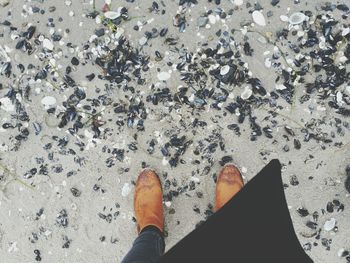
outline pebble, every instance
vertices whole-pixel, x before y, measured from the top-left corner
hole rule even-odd
[[[46,106],[50,106],[55,105],[57,101],[56,98],[55,98],[51,96],[44,96],[46,97],[42,98],[41,103]]]
[[[198,18],[197,21],[197,26],[200,27],[205,27],[209,20],[208,17],[204,17],[202,16]]]
[[[104,28],[100,28],[96,30],[95,31],[95,35],[97,35],[99,37],[103,36],[105,33],[105,29]]]
[[[74,57],[71,59],[71,63],[76,66],[78,66],[80,62],[79,61],[76,57]]]
[[[252,14],[253,20],[255,23],[261,26],[266,26],[266,23],[264,15],[259,11],[257,11],[255,10]]]
[[[49,39],[45,38],[43,41],[43,47],[48,50],[52,51],[54,49],[54,45],[53,44]]]
[[[157,74],[158,79],[161,81],[165,81],[169,79],[171,75],[167,72],[161,72]]]
[[[272,6],[276,6],[280,1],[281,0],[271,0],[271,4]]]
[[[285,22],[289,22],[289,17],[285,15],[281,15],[280,18],[281,21]]]
[[[121,193],[123,197],[124,197],[128,196],[131,191],[131,187],[130,187],[129,183],[125,183],[123,187],[122,188],[122,193]]]

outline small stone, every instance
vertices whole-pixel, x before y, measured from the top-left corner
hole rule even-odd
[[[165,81],[169,79],[171,75],[167,72],[159,72],[157,76],[160,81]]]
[[[71,60],[71,63],[76,66],[79,65],[79,60],[75,57],[74,56]]]
[[[208,17],[202,17],[202,16],[198,18],[197,21],[197,26],[200,27],[205,27],[209,20]]]
[[[105,33],[105,29],[104,28],[100,28],[100,29],[95,30],[95,35],[97,35],[99,37],[103,36]]]
[[[271,0],[271,4],[272,6],[276,6],[280,1],[281,0]]]
[[[324,225],[324,229],[325,231],[329,231],[333,230],[336,224],[336,220],[334,218],[330,218],[332,219],[327,220]]]
[[[285,15],[281,15],[280,18],[281,21],[284,22],[289,22],[289,17]]]
[[[51,106],[57,103],[56,102],[57,100],[53,97],[51,96],[47,96],[45,97],[41,100],[41,103],[45,105],[46,106]]]
[[[131,188],[129,184],[130,183],[125,183],[122,189],[122,196],[125,197],[131,192]]]
[[[54,47],[53,43],[48,39],[46,37],[43,41],[43,46],[44,48],[49,50],[52,51]]]
[[[261,26],[266,26],[266,22],[263,14],[259,11],[257,11],[255,10],[252,14],[253,20],[255,23]]]
[[[271,11],[272,10],[268,11],[266,15],[268,16],[266,17],[272,17],[273,16],[273,12]]]

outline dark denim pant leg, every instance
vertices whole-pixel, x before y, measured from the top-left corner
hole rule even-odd
[[[164,238],[162,234],[156,227],[151,226],[145,228],[139,235],[135,240],[131,249],[125,257],[121,263],[153,263],[157,261],[163,254],[165,249],[165,245]]]

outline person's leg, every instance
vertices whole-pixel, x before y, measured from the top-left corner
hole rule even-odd
[[[140,234],[135,240],[131,249],[125,257],[121,263],[151,263],[155,262],[163,255],[165,248],[164,238],[162,233],[157,227],[153,226],[147,226],[142,230]]]
[[[131,249],[122,261],[124,263],[152,263],[157,261],[164,253],[165,247],[163,232],[164,223],[162,198],[163,196],[160,179],[154,171],[150,169],[144,169],[138,177],[135,188],[134,201],[134,210],[137,223],[137,230],[139,235],[133,243],[133,245]]]

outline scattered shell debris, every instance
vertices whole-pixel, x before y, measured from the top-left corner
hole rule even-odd
[[[236,0],[116,1],[96,1],[0,0],[0,236],[1,258],[11,262],[56,262],[58,257],[63,262],[100,262],[102,256],[106,262],[121,261],[136,236],[136,221],[133,210],[133,193],[139,171],[150,166],[156,171],[162,183],[167,244],[174,244],[213,214],[215,185],[220,168],[229,162],[241,167],[246,184],[271,159],[280,158],[285,192],[297,236],[306,253],[322,262],[343,263],[350,262],[350,135],[350,13],[348,1],[273,0],[265,1]]]

